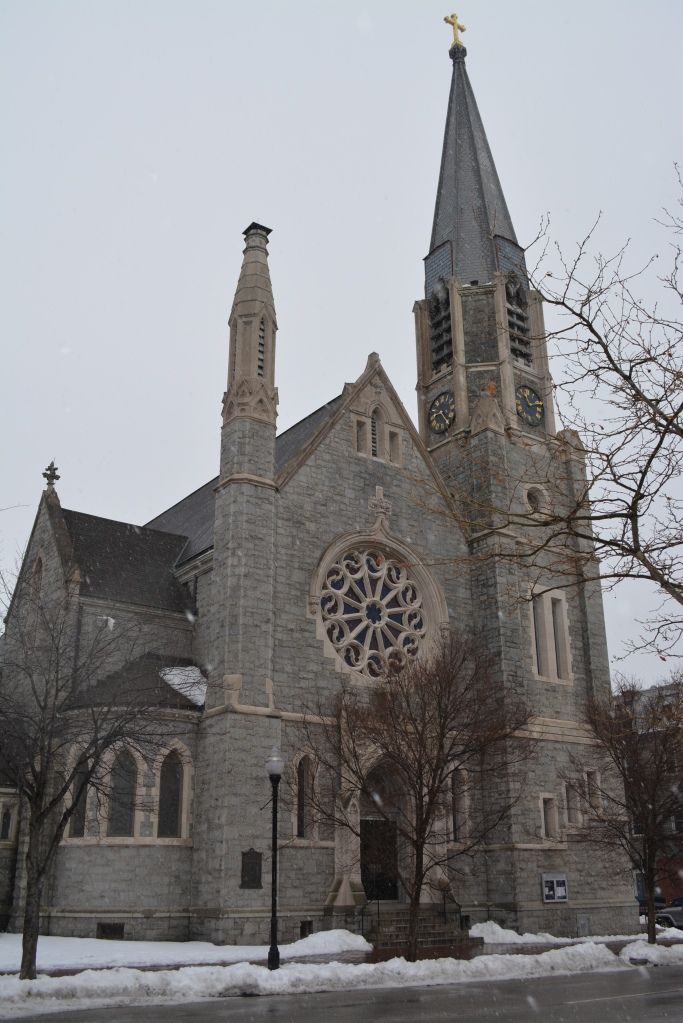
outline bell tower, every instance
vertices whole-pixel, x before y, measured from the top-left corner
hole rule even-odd
[[[466,69],[466,49],[458,37],[448,53],[452,61],[452,76],[430,247],[425,263],[425,298],[415,303],[420,435],[439,462],[452,449],[454,440],[463,441],[484,422],[511,436],[521,432],[542,440],[555,434],[551,381],[548,366],[540,296],[530,288],[523,249],[519,246]]]

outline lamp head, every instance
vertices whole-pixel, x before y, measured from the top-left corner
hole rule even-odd
[[[273,747],[271,754],[266,763],[266,770],[270,777],[279,777],[282,775],[284,768],[284,759],[278,747]]]

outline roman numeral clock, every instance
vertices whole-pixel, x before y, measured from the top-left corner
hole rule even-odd
[[[431,431],[437,434],[444,434],[452,424],[455,418],[456,413],[454,396],[450,390],[446,390],[437,395],[430,404],[428,410],[428,420]]]

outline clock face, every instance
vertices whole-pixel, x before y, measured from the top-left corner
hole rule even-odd
[[[544,410],[543,401],[535,391],[530,387],[526,385],[521,385],[516,390],[516,408],[517,414],[526,424],[533,426],[539,426],[543,420]]]
[[[443,433],[448,429],[455,419],[455,401],[452,392],[448,391],[444,391],[435,397],[431,403],[428,410],[428,421],[431,430],[438,434]]]

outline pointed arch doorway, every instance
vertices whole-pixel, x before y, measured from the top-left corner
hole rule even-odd
[[[396,788],[387,770],[380,765],[372,770],[367,778],[367,790],[361,794],[360,807],[360,853],[361,879],[368,901],[399,901],[397,809],[398,805]]]

